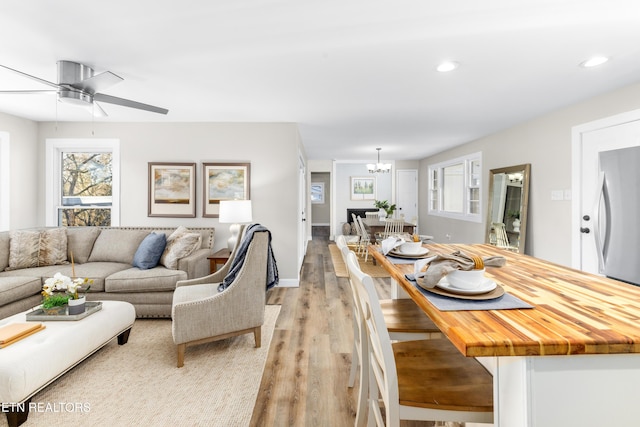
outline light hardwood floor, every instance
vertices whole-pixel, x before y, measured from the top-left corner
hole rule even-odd
[[[309,243],[301,274],[300,288],[274,288],[269,292],[267,304],[280,304],[282,308],[276,325],[251,422],[251,426],[328,426],[337,427],[354,425],[357,394],[357,385],[352,389],[347,387],[353,341],[349,284],[346,278],[336,278],[328,248],[328,237],[321,235],[315,235]],[[389,298],[390,279],[375,279],[381,298]],[[433,426],[432,422],[403,422],[401,426]]]

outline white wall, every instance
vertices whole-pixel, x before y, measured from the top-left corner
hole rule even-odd
[[[48,138],[119,138],[121,146],[121,226],[149,225],[154,226],[170,226],[183,225],[187,227],[211,226],[216,227],[215,250],[224,247],[229,236],[229,224],[219,224],[217,218],[202,218],[202,162],[251,162],[251,196],[254,222],[260,222],[272,232],[274,253],[277,261],[282,284],[294,284],[298,279],[298,268],[296,258],[298,239],[297,217],[298,205],[298,161],[300,140],[296,125],[287,123],[260,124],[254,123],[39,123],[39,133],[34,138],[40,147],[38,166],[43,170],[44,160],[44,141]],[[148,162],[196,162],[196,218],[168,218],[148,217]],[[45,177],[40,175],[37,200],[33,205],[38,218],[28,226],[44,224],[44,187]],[[37,157],[34,153],[30,163]]]
[[[37,161],[39,146],[37,138],[37,123],[30,120],[20,118],[0,112],[0,132],[7,132],[10,145],[10,174],[9,179],[10,183],[9,196],[10,203],[9,216],[9,229],[27,228],[36,225],[39,217],[38,206],[40,176],[44,173]]]
[[[571,200],[551,201],[551,191],[571,189],[571,127],[591,121],[640,108],[640,83],[614,92],[606,94],[581,102],[498,133],[480,139],[420,161],[420,228],[424,233],[434,235],[436,242],[449,242],[478,243],[484,241],[486,222],[481,224],[454,220],[427,215],[427,165],[478,151],[482,152],[484,186],[488,181],[488,174],[491,169],[526,163],[531,163],[531,178],[526,253],[567,266],[571,265]],[[484,191],[483,217],[486,221],[488,192]],[[451,235],[451,240],[446,239],[445,234]]]

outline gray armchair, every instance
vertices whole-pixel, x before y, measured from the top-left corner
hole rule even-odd
[[[264,311],[266,300],[267,259],[269,244],[269,232],[255,232],[246,252],[246,258],[232,283],[222,292],[218,292],[218,287],[227,274],[241,244],[237,245],[226,264],[214,274],[196,279],[179,281],[173,297],[172,310],[172,333],[174,342],[177,346],[177,367],[183,367],[186,346],[199,344],[253,332],[255,340],[255,347],[261,347],[261,327],[264,322]]]

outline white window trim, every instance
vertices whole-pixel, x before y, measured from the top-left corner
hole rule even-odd
[[[86,151],[93,152],[108,151],[112,153],[112,195],[111,218],[111,226],[120,226],[120,141],[117,139],[46,139],[46,154],[45,163],[46,176],[53,178],[46,180],[45,188],[46,196],[45,205],[46,209],[45,222],[47,226],[58,226],[58,201],[61,200],[61,188],[59,179],[61,175],[61,153],[67,151]]]
[[[8,132],[0,132],[0,231],[5,231],[10,229],[10,136]]]
[[[482,176],[480,176],[479,193],[479,205],[477,214],[468,213],[469,199],[468,201],[470,187],[469,183],[470,168],[469,166],[472,161],[480,161],[480,170],[482,170],[482,152],[474,153],[434,164],[428,166],[428,207],[427,211],[428,215],[444,217],[458,220],[481,223],[482,222],[483,200],[482,196],[483,192],[483,183]],[[443,209],[443,187],[444,181],[443,172],[444,168],[461,163],[464,163],[464,175],[463,180],[464,184],[463,201],[465,212],[461,213],[445,211]],[[438,184],[437,193],[437,199],[438,208],[434,210],[431,204],[431,195],[433,190],[433,181],[432,177],[434,171],[437,171],[437,180]]]

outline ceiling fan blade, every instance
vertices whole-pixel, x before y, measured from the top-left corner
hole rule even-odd
[[[44,84],[57,88],[59,88],[59,85],[57,84],[37,77],[20,71],[4,65],[0,65],[0,67],[4,68],[11,71],[26,77]]]
[[[169,110],[163,108],[154,106],[125,99],[99,93],[94,93],[94,100],[118,105],[162,114],[167,114]]]
[[[56,90],[0,90],[0,93],[5,94],[31,94],[50,93],[55,93],[58,91]]]
[[[124,80],[112,72],[107,71],[88,78],[81,81],[68,84],[70,86],[77,89],[93,94],[101,90],[103,90],[120,82]]]

